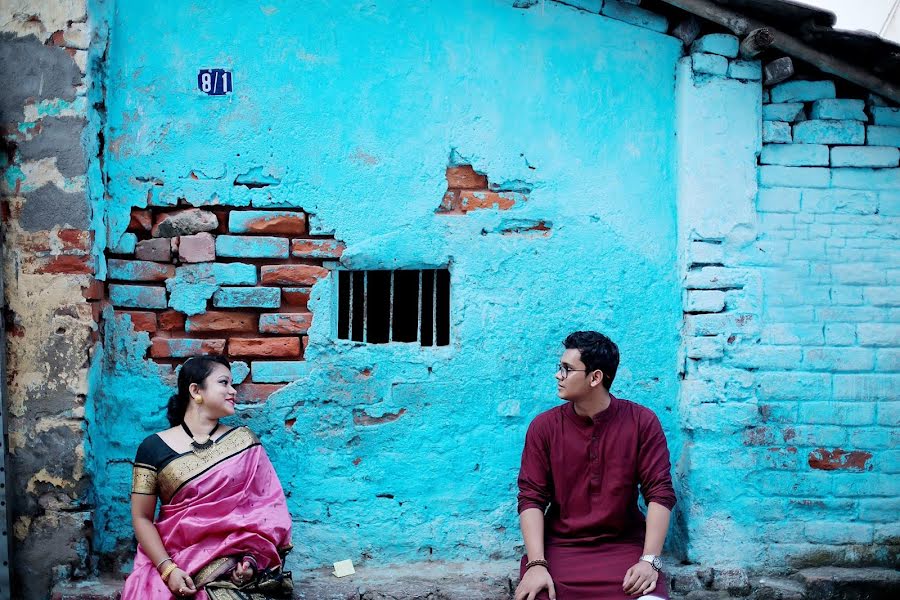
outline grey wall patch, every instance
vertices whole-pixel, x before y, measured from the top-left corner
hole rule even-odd
[[[83,130],[86,125],[86,119],[79,117],[55,117],[42,119],[40,133],[31,140],[19,144],[19,151],[23,161],[32,160],[55,156],[57,160],[57,168],[62,175],[68,177],[83,175],[86,171],[86,160],[84,148],[80,142]]]
[[[47,184],[25,195],[26,201],[22,210],[19,221],[22,228],[28,231],[36,231],[49,230],[56,226],[64,226],[77,229],[88,229],[90,221],[90,212],[85,192],[65,192],[51,184]]]
[[[45,45],[32,35],[20,38],[10,33],[1,33],[0,38],[0,80],[5,88],[0,96],[0,123],[18,123],[24,119],[24,106],[29,99],[37,102],[41,100],[59,98],[70,101],[75,99],[75,86],[81,82],[82,76],[73,59],[63,48]]]

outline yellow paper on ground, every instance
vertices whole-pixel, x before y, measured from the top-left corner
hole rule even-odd
[[[354,574],[355,570],[353,566],[352,560],[347,560],[339,561],[334,563],[334,570],[333,574],[337,577],[343,577]]]

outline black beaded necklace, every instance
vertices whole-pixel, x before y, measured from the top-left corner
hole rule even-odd
[[[220,424],[218,422],[203,442],[199,442],[195,439],[193,433],[184,421],[180,424],[184,431],[192,440],[191,444],[193,451],[201,451],[210,448],[214,443],[212,437],[219,428]]]

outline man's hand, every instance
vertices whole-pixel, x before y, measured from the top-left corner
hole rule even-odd
[[[556,600],[555,588],[551,576],[546,568],[538,564],[527,570],[517,588],[515,594],[515,600],[533,600],[543,589],[547,589],[551,600]]]
[[[633,595],[641,595],[651,593],[655,588],[659,573],[653,568],[651,564],[645,561],[639,561],[627,570],[623,583],[623,589],[626,594]]]

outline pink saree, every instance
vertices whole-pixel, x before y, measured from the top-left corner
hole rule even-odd
[[[183,454],[160,469],[153,484],[162,503],[155,525],[170,557],[193,579],[198,590],[194,598],[205,600],[279,597],[268,595],[260,584],[260,575],[279,574],[284,554],[290,549],[291,523],[282,488],[270,461],[255,435],[248,429],[242,427],[230,433],[203,455]],[[174,597],[143,550],[138,546],[133,571],[126,581],[121,600],[170,599]],[[238,558],[251,554],[258,564],[257,575],[252,585],[246,588],[236,588],[227,582],[227,574]],[[146,466],[135,463],[135,486],[139,481],[139,470]]]

